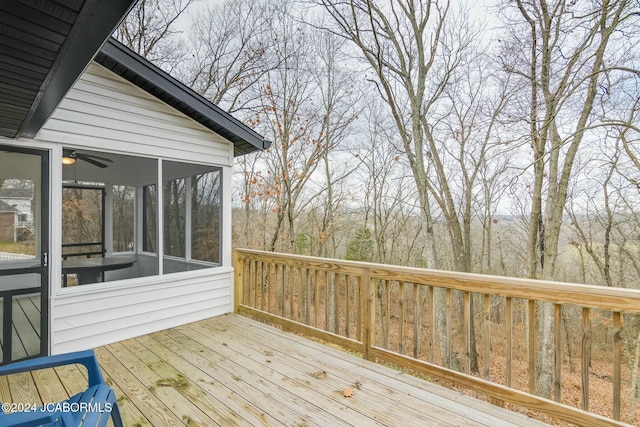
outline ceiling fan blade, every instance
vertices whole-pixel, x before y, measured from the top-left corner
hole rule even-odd
[[[105,157],[101,157],[96,155],[91,154],[87,154],[79,153],[79,155],[81,155],[85,157],[99,160],[110,163],[113,163],[113,160],[110,159]]]
[[[109,167],[105,164],[95,160],[90,157],[87,156],[80,153],[75,153],[75,156],[79,159],[101,168],[104,168]]]

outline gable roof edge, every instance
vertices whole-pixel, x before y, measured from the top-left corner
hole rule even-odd
[[[234,144],[234,157],[255,151],[268,149],[271,143],[256,132],[193,90],[114,39],[110,37],[93,60],[139,87],[148,93],[181,112],[211,130],[219,134]]]

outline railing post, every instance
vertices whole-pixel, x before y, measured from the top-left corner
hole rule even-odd
[[[241,254],[237,251],[234,251],[234,294],[234,313],[239,314],[239,306],[244,304],[244,261]]]
[[[375,287],[372,286],[369,269],[365,268],[363,272],[362,281],[362,286],[361,299],[360,303],[363,310],[362,322],[363,358],[371,361],[371,349],[375,343]]]

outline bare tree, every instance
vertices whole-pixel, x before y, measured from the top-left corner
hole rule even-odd
[[[172,70],[177,66],[187,57],[187,51],[181,38],[177,23],[189,6],[199,0],[139,0],[113,35],[132,50],[156,65],[168,71]]]
[[[428,266],[432,268],[439,267],[436,255],[430,192],[427,185],[429,160],[433,154],[426,143],[430,130],[429,120],[435,103],[441,98],[453,71],[459,64],[459,54],[464,47],[460,45],[447,45],[450,28],[446,25],[451,6],[448,1],[416,1],[380,3],[369,0],[352,0],[346,1],[316,0],[332,17],[336,25],[335,32],[353,43],[374,74],[369,79],[382,99],[388,107],[409,163],[417,189],[422,222],[422,233],[429,247]],[[436,292],[438,334],[441,340],[441,356],[447,366],[451,366],[444,343],[447,329],[444,292],[439,288]]]
[[[364,228],[373,230],[371,238],[374,243],[374,249],[370,261],[393,264],[410,265],[411,255],[415,256],[413,249],[421,239],[420,233],[414,231],[413,235],[402,242],[401,236],[412,214],[417,208],[415,188],[412,176],[406,172],[406,166],[393,123],[389,119],[384,108],[376,105],[376,94],[367,96],[369,106],[364,113],[366,127],[365,133],[368,144],[360,147],[356,154],[359,164],[357,175],[359,194],[358,198],[362,200],[364,212],[362,222],[356,229]],[[417,264],[425,264],[427,260],[423,260]]]
[[[324,201],[322,218],[318,232],[320,236],[318,248],[318,253],[325,256],[335,256],[337,247],[336,238],[334,231],[337,219],[335,215],[336,209],[341,205],[344,193],[338,191],[349,176],[354,170],[354,166],[339,158],[344,158],[347,153],[342,150],[342,155],[337,149],[340,145],[344,145],[352,131],[353,125],[362,109],[359,105],[361,98],[361,92],[357,90],[357,85],[348,69],[343,65],[345,57],[344,48],[345,41],[330,33],[319,33],[315,45],[318,61],[318,65],[313,72],[316,82],[321,103],[322,122],[319,139],[321,146],[322,167],[321,194]]]
[[[274,209],[275,221],[268,250],[277,250],[293,251],[295,247],[295,221],[300,211],[309,201],[306,186],[319,166],[325,149],[321,138],[323,130],[321,108],[316,101],[317,85],[310,70],[316,66],[307,54],[310,38],[299,23],[293,19],[290,7],[287,2],[283,2],[281,11],[275,16],[271,26],[272,36],[278,45],[274,50],[281,65],[267,74],[260,86],[260,110],[254,115],[262,134],[274,142],[263,158],[270,178],[265,182],[270,195],[276,202]]]
[[[587,4],[559,0],[552,2],[544,0],[529,1],[517,0],[515,13],[510,22],[512,44],[507,47],[511,53],[503,56],[505,70],[521,77],[529,88],[530,104],[528,122],[532,149],[534,178],[528,242],[529,276],[555,279],[561,223],[574,162],[593,118],[592,114],[607,61],[616,62],[616,58],[609,48],[616,31],[633,17],[633,1],[624,0]],[[542,303],[538,308],[538,339],[536,375],[536,394],[550,396],[552,380],[552,335],[553,307]],[[503,9],[508,13],[512,10],[507,4]]]
[[[232,113],[243,111],[250,113],[255,106],[259,93],[257,87],[266,74],[280,65],[279,57],[272,52],[277,42],[270,27],[274,14],[278,12],[278,4],[264,1],[241,0],[239,1],[226,1],[220,4],[210,4],[193,19],[191,30],[191,53],[188,85],[214,103]]]
[[[259,165],[261,158],[259,154],[252,153],[240,157],[236,162],[236,169],[237,183],[234,187],[237,199],[242,206],[241,213],[234,213],[234,230],[240,230],[234,234],[234,246],[246,248],[266,249],[267,212],[266,203],[269,199],[269,195],[265,193],[265,183]]]
[[[431,202],[425,185],[427,173],[427,154],[424,141],[425,133],[423,119],[433,104],[441,95],[448,81],[449,73],[457,63],[437,60],[442,48],[442,35],[449,10],[449,4],[440,2],[392,2],[382,5],[366,0],[353,0],[342,2],[327,0],[318,0],[333,18],[338,27],[335,32],[353,42],[374,74],[370,80],[389,108],[417,184],[426,241],[434,242],[430,206]],[[429,255],[429,266],[437,268],[435,250]],[[433,76],[434,82],[428,81]]]

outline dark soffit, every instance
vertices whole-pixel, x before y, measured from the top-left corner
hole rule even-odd
[[[11,138],[25,137],[33,138],[52,113],[97,52],[134,4],[134,0],[3,0],[0,3],[0,136]]]

